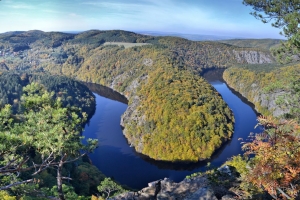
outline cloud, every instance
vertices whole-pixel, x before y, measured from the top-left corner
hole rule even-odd
[[[75,13],[71,13],[67,16],[74,17],[79,17],[81,16]]]
[[[14,5],[10,4],[5,6],[7,6],[7,7],[15,9],[35,9],[35,6],[24,4],[12,4]]]
[[[106,29],[121,29],[135,31],[155,31],[176,32],[196,34],[212,34],[216,33],[220,34],[241,33],[245,35],[256,32],[258,34],[264,30],[271,29],[266,25],[264,25],[249,15],[249,8],[242,5],[240,0],[225,0],[227,1],[212,0],[208,1],[204,0],[189,0],[185,1],[179,0],[76,0],[70,1],[54,0],[50,1],[30,0],[25,1],[21,0],[7,0],[1,1],[0,16],[10,20],[3,20],[14,22],[7,24],[1,24],[1,30],[26,28],[26,24],[30,29],[57,30],[67,30]],[[13,23],[18,24],[13,27]]]
[[[66,12],[57,11],[59,10],[48,9],[44,9],[40,11],[53,14],[63,14]]]

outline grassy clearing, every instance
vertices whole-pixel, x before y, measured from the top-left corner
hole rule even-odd
[[[106,42],[102,45],[106,46],[104,45],[115,45],[122,46],[122,45],[126,48],[134,47],[136,46],[151,45],[150,43],[134,43],[118,42]]]

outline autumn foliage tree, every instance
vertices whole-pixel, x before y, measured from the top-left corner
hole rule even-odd
[[[263,133],[253,136],[253,141],[244,144],[243,147],[246,155],[256,155],[251,161],[250,159],[248,176],[245,176],[245,180],[253,184],[253,185],[266,191],[275,199],[294,199],[299,197],[300,185],[300,127],[295,121],[279,121],[271,118],[263,117],[258,117],[259,125],[264,127]]]

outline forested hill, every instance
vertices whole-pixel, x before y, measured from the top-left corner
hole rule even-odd
[[[257,48],[261,49],[268,50],[279,45],[284,40],[276,39],[232,39],[228,40],[221,40],[217,41],[219,42],[236,46],[240,47]]]
[[[216,149],[220,147],[223,142],[229,140],[233,131],[233,115],[218,93],[199,75],[204,68],[227,67],[238,64],[253,64],[270,63],[275,62],[268,50],[260,50],[256,48],[242,48],[226,44],[211,42],[195,42],[176,37],[157,37],[138,34],[119,30],[109,31],[90,30],[79,34],[72,34],[52,32],[46,33],[41,31],[13,32],[0,35],[0,60],[3,70],[16,70],[20,71],[31,70],[47,71],[53,74],[63,74],[82,81],[102,84],[124,94],[129,100],[127,111],[123,115],[122,122],[124,133],[130,144],[134,146],[136,150],[157,160],[174,161],[196,161],[209,158]]]
[[[82,112],[86,112],[88,114],[88,118],[92,116],[95,110],[95,98],[92,92],[84,85],[67,77],[63,76],[54,76],[47,73],[41,73],[33,72],[29,73],[19,72],[5,72],[0,75],[0,106],[2,107],[6,104],[12,104],[15,112],[19,112],[21,104],[21,97],[23,93],[23,87],[33,82],[37,82],[44,86],[49,92],[54,92],[53,98],[60,97],[64,106],[75,106],[81,108]]]
[[[286,118],[293,118],[300,121],[298,104],[299,100],[299,95],[300,65],[299,63],[292,63],[284,65],[242,65],[233,67],[225,70],[223,77],[227,84],[245,97],[255,105],[256,110],[264,115],[269,115],[278,116]]]

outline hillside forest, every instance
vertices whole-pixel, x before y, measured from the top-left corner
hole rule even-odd
[[[67,125],[72,133],[69,139],[56,134],[55,141],[63,141],[70,146],[65,147],[57,146],[59,150],[56,159],[65,162],[65,158],[61,153],[67,151],[71,156],[65,166],[58,167],[56,171],[49,168],[40,174],[54,181],[49,174],[73,172],[77,172],[70,163],[75,159],[84,160],[85,153],[78,154],[78,149],[90,153],[96,146],[96,141],[91,140],[89,144],[81,146],[79,134],[83,127],[76,125],[85,123],[86,117],[81,111],[87,112],[92,115],[95,104],[93,94],[76,81],[81,81],[101,84],[113,89],[122,94],[128,99],[128,108],[122,117],[121,123],[124,128],[123,133],[135,150],[156,160],[172,162],[196,162],[207,159],[225,142],[229,140],[233,133],[234,118],[232,112],[215,89],[200,76],[205,69],[226,68],[224,78],[230,86],[240,91],[235,85],[243,85],[243,90],[250,94],[249,99],[254,102],[259,97],[251,96],[252,88],[258,87],[254,92],[271,92],[279,88],[278,85],[288,87],[289,91],[283,95],[293,94],[297,89],[298,85],[297,81],[299,65],[286,66],[278,65],[269,50],[273,43],[266,42],[266,46],[262,48],[256,44],[234,46],[227,42],[197,42],[175,37],[156,37],[136,34],[132,32],[120,31],[103,31],[93,30],[75,34],[53,32],[32,31],[22,32],[12,32],[0,34],[0,52],[1,88],[7,88],[1,90],[1,111],[10,124],[5,124],[5,130],[16,131],[21,127],[6,125],[17,124],[19,117],[15,117],[21,113],[24,126],[28,126],[30,116],[36,115],[35,119],[39,116],[45,115],[46,108],[54,107],[53,113],[64,113],[70,117],[57,119]],[[90,195],[96,192],[96,186],[105,177],[99,172],[94,171],[99,179],[91,181],[90,166],[84,161],[79,181],[89,180],[85,188],[80,188],[77,181],[72,183],[76,193],[69,193],[79,198],[77,194]],[[37,142],[20,148],[33,148],[42,160],[52,154],[51,146],[44,144],[46,151],[40,148],[39,139],[31,138]],[[63,189],[66,194],[70,185],[64,187],[61,180],[56,183],[60,186],[55,194],[63,199]],[[272,114],[274,107],[264,108],[259,101],[256,106],[260,113]],[[290,107],[282,104],[288,111],[283,113],[291,118],[296,118],[297,111],[289,111]],[[29,175],[25,173],[21,180],[26,180]],[[58,127],[65,126],[60,123],[52,122]],[[36,104],[40,104],[34,109],[37,113],[33,114],[32,109]],[[14,148],[14,155],[20,155],[18,151]],[[49,188],[55,184],[50,185],[39,185]],[[10,190],[13,195],[17,195],[16,191]],[[267,83],[270,79],[274,80],[271,84]],[[36,159],[30,155],[27,159]],[[80,112],[76,107],[83,108]],[[291,81],[295,87],[290,87]],[[6,179],[3,184],[9,184]],[[14,177],[16,181],[23,182]],[[22,160],[27,164],[28,160]]]
[[[12,71],[36,70],[53,74],[62,74],[81,81],[96,83],[107,86],[125,95],[129,101],[129,108],[124,114],[122,121],[124,128],[124,133],[130,144],[134,146],[136,150],[156,160],[194,162],[209,158],[215,150],[219,148],[223,142],[229,140],[232,134],[234,120],[231,112],[220,96],[200,75],[205,68],[228,67],[238,63],[270,63],[275,62],[269,51],[252,48],[235,47],[227,44],[212,42],[193,42],[185,39],[174,37],[157,37],[142,35],[124,31],[102,31],[92,30],[77,34],[72,34],[53,32],[46,33],[41,31],[12,32],[0,35],[0,42],[2,69]],[[154,144],[158,145],[158,151],[152,153]],[[165,142],[160,138],[165,138],[171,146],[164,146]],[[161,115],[155,115],[154,110],[158,110]],[[180,146],[180,151],[175,150]],[[177,124],[182,124],[179,128]]]

